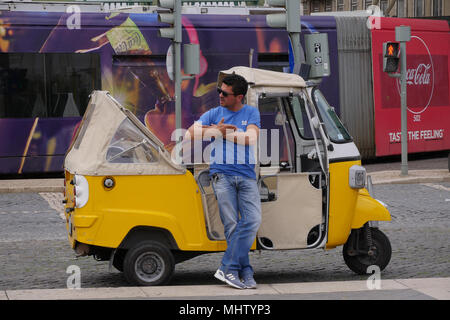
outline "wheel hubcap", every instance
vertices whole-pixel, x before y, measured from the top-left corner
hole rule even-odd
[[[153,282],[158,280],[163,274],[165,267],[164,261],[159,254],[153,252],[151,253],[143,253],[136,259],[135,266],[136,275],[142,280],[146,282]]]
[[[372,246],[368,251],[367,254],[359,255],[358,256],[360,262],[368,266],[375,264],[377,261],[379,253],[376,245]]]

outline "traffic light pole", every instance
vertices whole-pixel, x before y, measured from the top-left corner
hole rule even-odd
[[[400,42],[401,60],[401,75],[400,79],[401,83],[401,142],[401,175],[408,175],[408,147],[407,124],[407,97],[406,68],[406,42],[402,41]]]
[[[408,143],[407,120],[407,88],[406,75],[407,71],[406,44],[407,41],[410,41],[411,35],[410,26],[399,26],[395,28],[395,33],[396,41],[400,41],[400,55],[401,69],[400,73],[401,89],[401,94],[400,92],[401,100],[401,175],[408,176]]]
[[[278,7],[284,7],[287,11],[284,13],[267,14],[266,21],[269,26],[273,28],[286,28],[289,34],[289,37],[292,47],[294,59],[294,68],[293,73],[298,74],[300,70],[300,66],[303,61],[304,63],[304,53],[300,43],[301,24],[300,21],[300,0],[267,0],[267,4],[271,6]]]
[[[180,130],[182,128],[181,105],[181,84],[182,80],[181,71],[181,42],[173,41],[173,45],[174,53],[173,57],[174,61],[174,72],[175,106],[175,114],[176,132],[180,133],[176,138],[177,143],[181,141],[183,137],[182,136]]]
[[[407,91],[406,72],[407,74],[406,42],[410,41],[411,37],[411,31],[409,26],[397,26],[395,29],[395,40],[400,43],[400,73],[396,73],[398,67],[387,60],[387,58],[394,59],[397,54],[394,45],[396,44],[387,42],[383,44],[383,50],[385,52],[387,48],[389,53],[384,52],[383,71],[388,72],[389,77],[400,78],[401,116],[401,175],[408,176],[408,165],[407,161],[408,157],[408,142],[407,119]]]
[[[169,9],[170,13],[160,13],[157,19],[161,22],[171,24],[172,26],[168,28],[161,28],[159,31],[159,36],[171,39],[173,48],[173,78],[174,84],[175,116],[176,133],[177,135],[175,138],[178,143],[182,138],[181,129],[182,122],[181,111],[181,83],[182,79],[181,72],[181,51],[182,35],[181,16],[182,0],[158,0],[157,5],[163,8]]]
[[[293,73],[295,74],[299,74],[301,64],[305,62],[303,49],[300,42],[300,32],[291,32],[290,31],[289,36],[291,42],[294,58],[294,66]]]

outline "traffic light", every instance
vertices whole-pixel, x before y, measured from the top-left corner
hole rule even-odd
[[[282,13],[266,14],[266,22],[270,27],[277,28],[285,28],[289,32],[301,32],[300,15],[300,0],[267,0],[268,6],[277,7],[283,7],[286,9],[286,13]]]
[[[384,43],[383,44],[383,71],[385,72],[392,73],[396,73],[398,70],[400,57],[399,54],[399,43],[397,42],[386,42]]]
[[[157,6],[163,8],[169,9],[170,12],[163,12],[158,14],[158,21],[163,23],[167,23],[172,25],[172,27],[166,28],[160,28],[158,31],[158,36],[171,39],[175,42],[181,43],[182,39],[181,16],[181,0],[157,0]]]

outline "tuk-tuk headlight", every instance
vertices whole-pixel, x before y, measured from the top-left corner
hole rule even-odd
[[[351,188],[358,189],[363,188],[365,187],[366,177],[366,171],[364,167],[357,165],[355,165],[349,168],[349,184]]]
[[[89,198],[89,185],[87,180],[84,176],[80,175],[75,175],[74,180],[74,189],[75,205],[77,208],[81,208],[86,205],[87,202]]]

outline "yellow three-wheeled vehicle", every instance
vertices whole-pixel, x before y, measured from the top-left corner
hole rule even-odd
[[[132,283],[140,285],[156,285],[168,283],[173,273],[175,264],[203,253],[225,251],[226,244],[216,200],[209,176],[207,163],[182,164],[171,155],[157,137],[153,134],[131,113],[106,92],[95,91],[65,160],[65,210],[68,234],[71,245],[79,255],[94,255],[96,259],[109,260]],[[343,257],[349,268],[359,274],[365,274],[369,266],[377,265],[382,271],[390,261],[391,249],[389,240],[378,228],[377,221],[390,221],[390,214],[381,202],[372,198],[366,188],[366,171],[361,165],[360,155],[352,139],[322,94],[313,83],[306,82],[298,75],[241,67],[236,67],[219,73],[218,85],[225,74],[236,73],[248,80],[247,104],[258,107],[263,118],[259,146],[259,160],[256,167],[262,205],[262,223],[252,249],[274,250],[322,248],[330,249],[343,245]],[[278,151],[272,147],[271,156],[264,149],[270,135],[272,146],[281,141]],[[282,151],[288,161],[280,161],[272,155]]]

